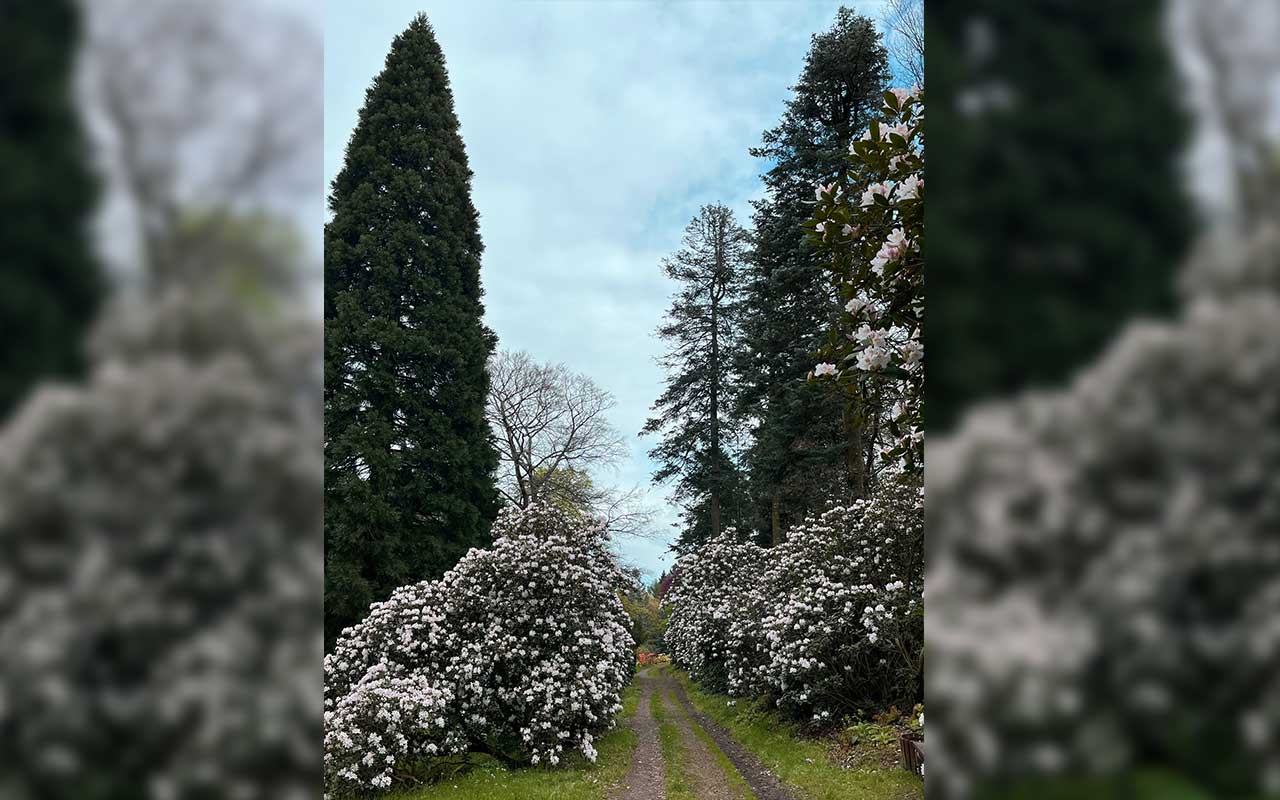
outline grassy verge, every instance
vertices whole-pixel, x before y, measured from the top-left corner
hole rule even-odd
[[[688,773],[688,755],[681,741],[678,728],[668,720],[665,705],[660,694],[654,693],[651,699],[651,711],[658,725],[659,740],[664,761],[666,765],[667,800],[697,800]]]
[[[785,783],[807,800],[924,800],[923,781],[898,767],[887,768],[875,765],[846,769],[832,763],[828,755],[828,745],[823,742],[801,738],[793,726],[749,703],[735,702],[725,696],[703,692],[694,685],[682,671],[670,671],[684,685],[694,706],[701,712],[726,727],[743,746],[750,750]]]
[[[635,734],[621,725],[622,721],[636,713],[639,692],[633,684],[623,694],[623,708],[618,727],[597,742],[598,758],[593,765],[579,755],[566,759],[562,766],[554,768],[542,767],[510,769],[493,760],[482,760],[462,776],[391,795],[394,800],[531,800],[602,800],[609,785],[622,779],[626,772],[635,746]]]

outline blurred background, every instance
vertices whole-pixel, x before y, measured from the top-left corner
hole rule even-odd
[[[926,590],[928,795],[941,798],[1254,798],[1280,795],[1280,298],[1280,47],[1280,5],[1268,0],[1137,0],[1115,3],[928,0],[926,7],[926,79],[930,94],[930,234]]]
[[[0,2],[0,174],[0,243],[6,266],[0,273],[0,728],[0,796],[7,798],[315,798],[320,792],[322,614],[320,233],[322,218],[322,50],[318,14],[305,3],[174,0]]]

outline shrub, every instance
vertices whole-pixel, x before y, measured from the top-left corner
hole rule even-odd
[[[613,725],[614,715],[621,709],[620,692],[635,668],[628,620],[617,593],[626,580],[607,551],[604,531],[550,505],[504,511],[494,526],[495,543],[488,549],[472,549],[444,578],[399,588],[388,601],[374,605],[368,617],[342,634],[333,653],[325,659],[325,777],[329,792],[365,791],[390,787],[396,773],[425,759],[472,750],[487,752],[509,761],[558,764],[566,751],[575,749],[594,761],[594,740]]]
[[[764,675],[780,706],[796,715],[811,715],[815,721],[825,721],[856,710],[874,710],[894,703],[909,708],[919,699],[923,637],[923,499],[918,479],[902,476],[883,482],[879,491],[869,500],[835,508],[788,531],[787,540],[770,555],[771,566],[764,578],[759,600],[767,609],[761,622],[769,658]]]
[[[790,530],[784,543],[769,550],[738,540],[731,530],[680,560],[680,577],[667,597],[671,615],[667,638],[674,659],[706,688],[741,697],[767,692],[790,714],[823,723],[853,712],[897,704],[909,708],[920,698],[923,639],[923,499],[919,480],[908,474],[885,479],[875,498],[831,510]]]
[[[665,642],[674,662],[687,669],[692,677],[706,688],[722,692],[731,690],[731,677],[741,674],[739,660],[730,656],[730,628],[734,622],[748,619],[742,611],[764,570],[766,551],[752,542],[740,540],[737,530],[728,528],[723,532],[680,560],[677,565],[678,577],[664,597],[664,603],[670,610]],[[750,637],[736,636],[734,642],[752,649],[754,640]],[[742,652],[735,646],[734,653]]]

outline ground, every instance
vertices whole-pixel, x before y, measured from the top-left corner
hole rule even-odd
[[[394,800],[676,800],[923,800],[923,782],[893,764],[883,764],[880,758],[862,758],[855,768],[840,767],[830,742],[804,739],[776,718],[722,696],[702,692],[681,672],[663,666],[644,669],[627,690],[618,728],[600,740],[597,764],[576,760],[560,768],[509,769],[488,761],[457,777],[399,793]]]

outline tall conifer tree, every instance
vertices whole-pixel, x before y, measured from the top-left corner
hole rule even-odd
[[[488,382],[486,362],[497,340],[482,322],[481,242],[476,211],[470,199],[471,178],[441,49],[425,15],[419,15],[393,42],[383,70],[370,87],[329,198],[332,218],[325,228],[326,636],[331,643],[341,629],[362,617],[371,602],[383,599],[398,585],[442,575],[470,547],[485,543],[498,506],[494,477],[497,461],[484,411]]]
[[[0,73],[0,236],[5,266],[0,272],[0,420],[7,416],[40,378],[72,376],[81,369],[85,328],[94,320],[105,288],[102,272],[92,253],[90,222],[99,187],[88,166],[88,156],[72,96],[73,65],[81,27],[76,3],[66,0],[50,0],[37,3],[6,3],[0,13],[0,47],[6,62]]]
[[[856,421],[844,401],[826,385],[804,382],[837,304],[819,266],[819,257],[806,240],[802,224],[811,213],[815,184],[832,180],[841,171],[850,141],[860,135],[881,106],[881,94],[890,79],[887,52],[872,20],[841,7],[832,28],[814,36],[801,75],[778,126],[764,133],[762,144],[750,153],[772,164],[763,177],[768,195],[754,204],[755,245],[745,293],[744,331],[746,346],[736,368],[742,383],[739,413],[757,421],[747,459],[751,475],[753,499],[761,513],[761,524],[776,539],[780,530],[832,498],[861,493],[848,465],[862,463],[849,452],[861,450]]]
[[[661,362],[668,372],[666,389],[653,405],[654,416],[647,421],[641,433],[663,433],[663,440],[649,454],[661,465],[653,478],[657,484],[676,477],[675,498],[687,505],[686,524],[676,549],[686,550],[719,533],[723,527],[740,524],[742,516],[742,484],[728,445],[734,437],[734,392],[729,365],[740,340],[738,319],[742,273],[749,251],[749,238],[726,206],[708,205],[687,225],[681,249],[662,263],[665,274],[680,285],[664,323],[657,334],[668,343],[668,350]]]

